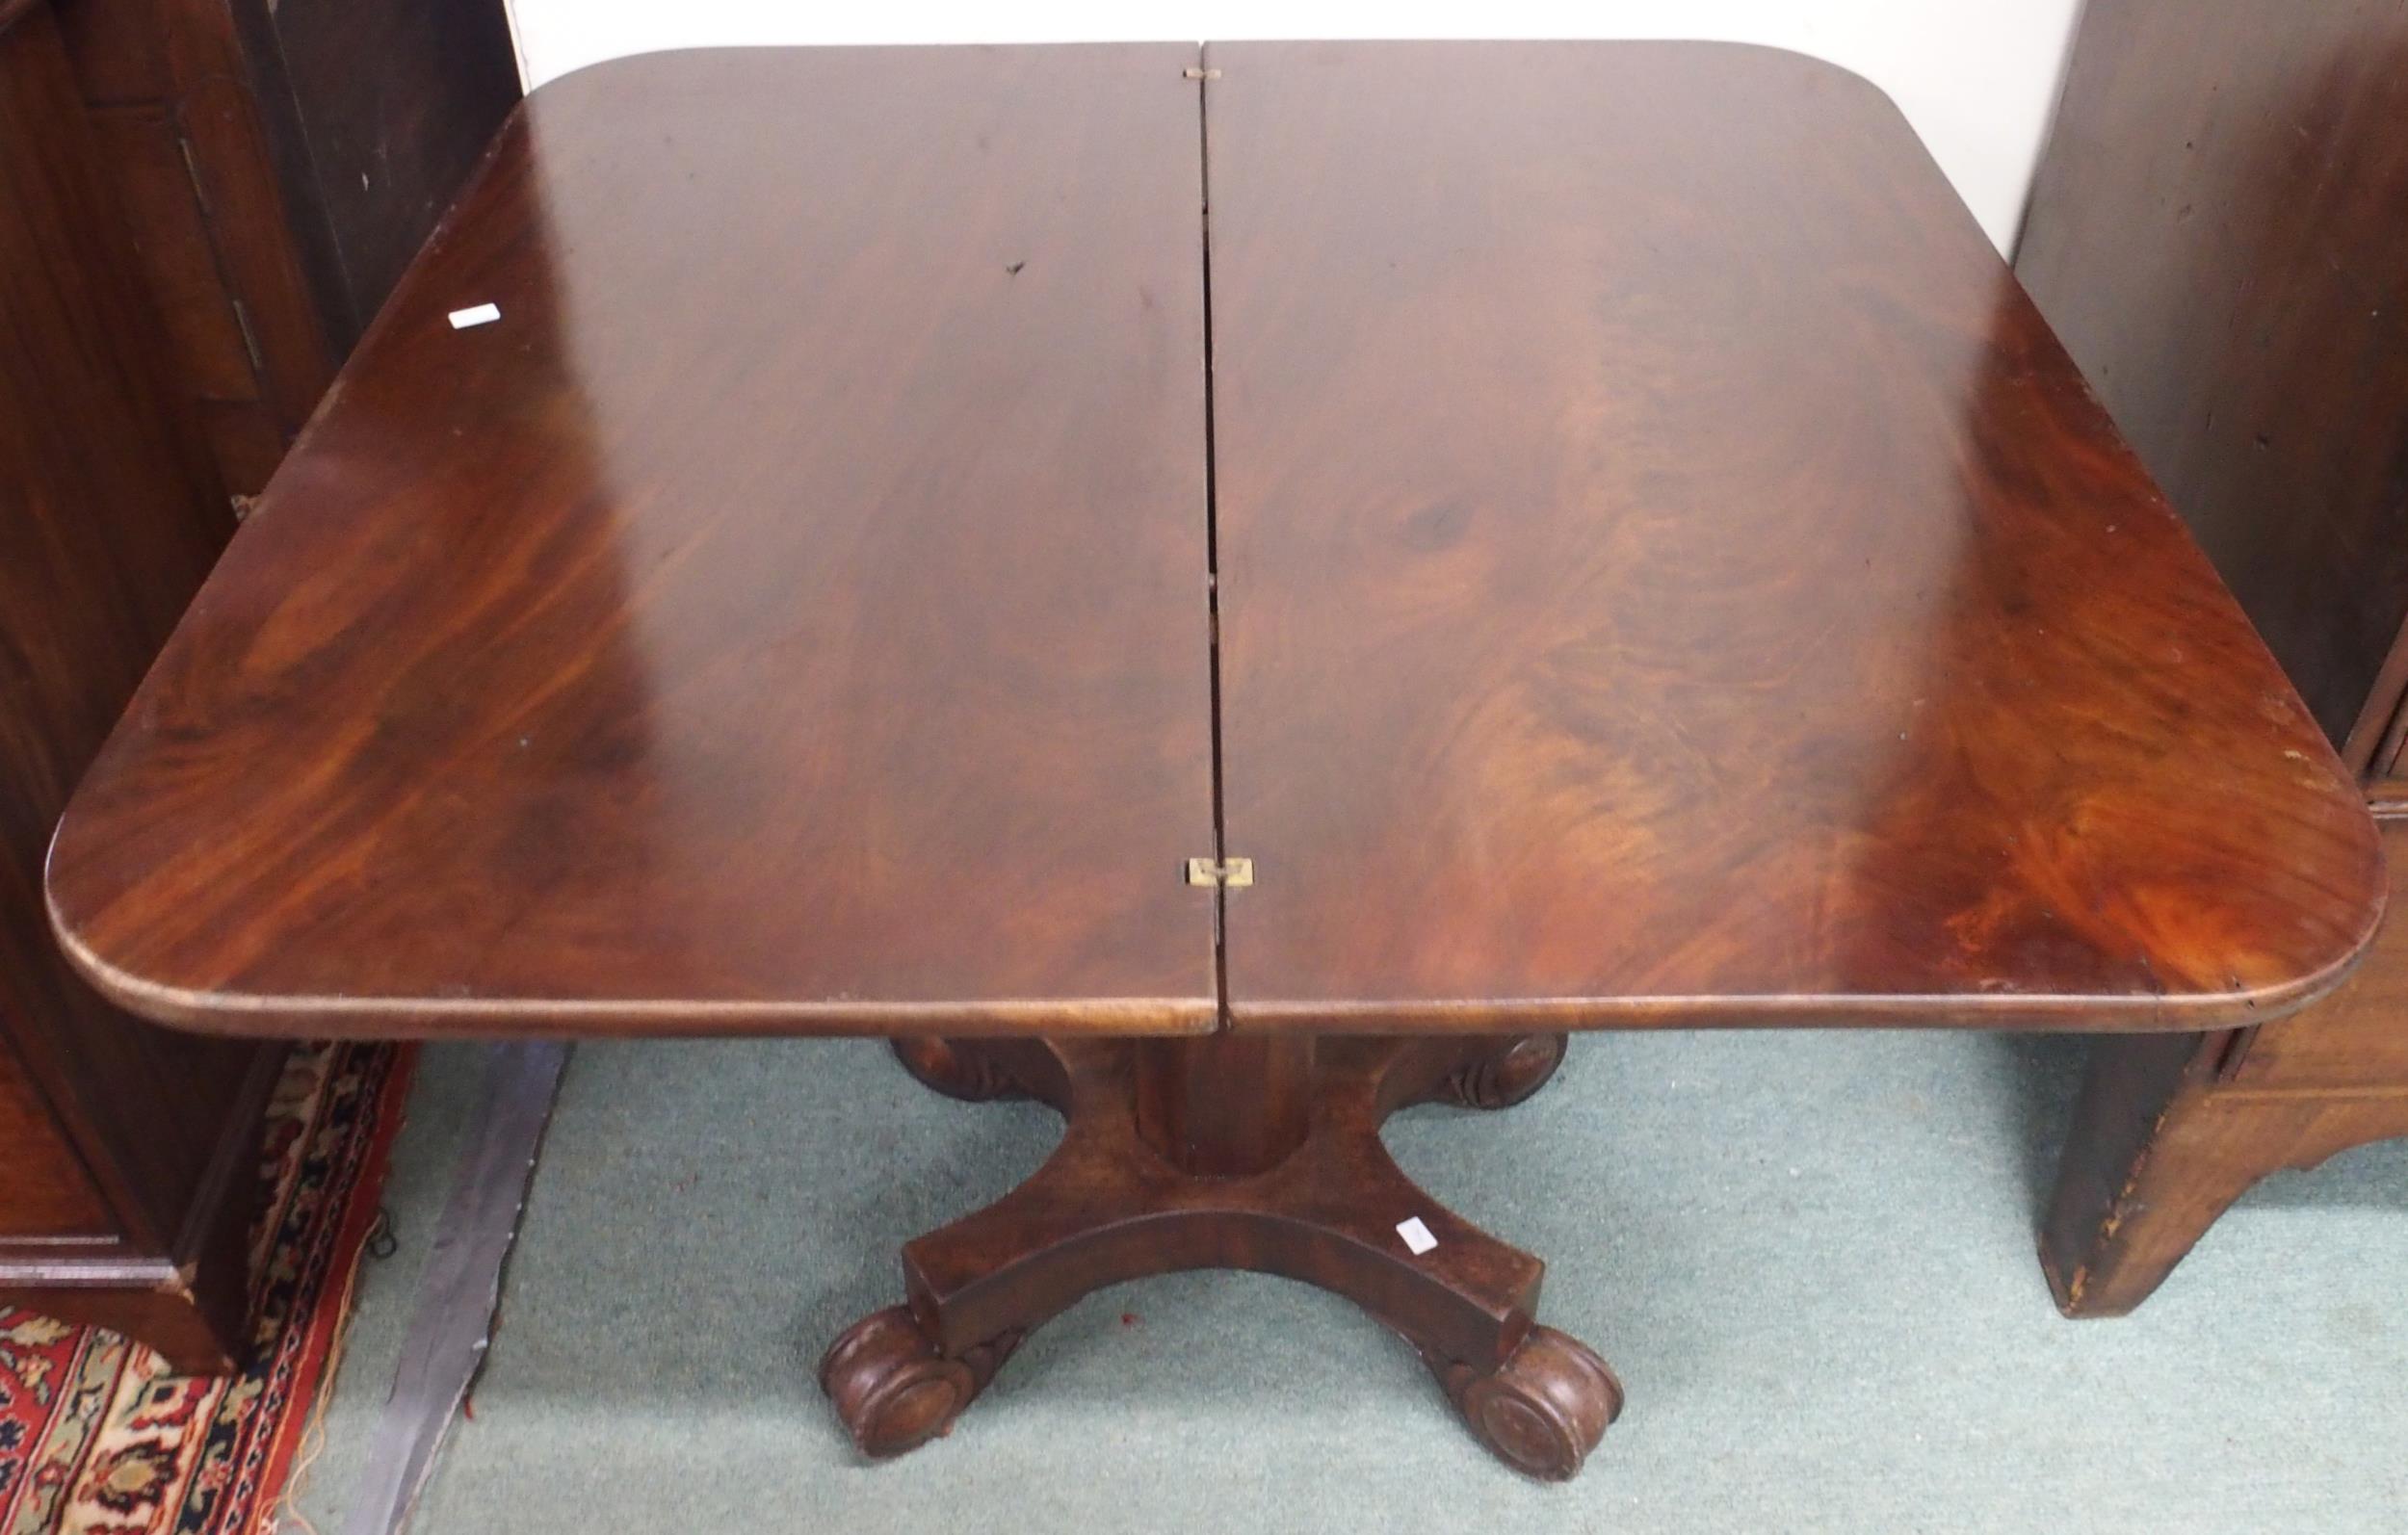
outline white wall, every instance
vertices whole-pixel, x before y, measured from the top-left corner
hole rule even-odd
[[[1872,79],[1896,99],[2001,248],[2011,245],[2042,143],[2080,0],[1020,0],[1010,7],[946,0],[511,0],[529,86],[603,59],[664,48],[738,43],[1034,41],[1300,38],[1695,38],[1767,42],[1829,59]]]

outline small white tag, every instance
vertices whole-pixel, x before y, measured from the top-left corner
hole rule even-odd
[[[451,325],[456,329],[466,328],[498,321],[500,313],[497,303],[488,302],[450,312],[449,319]]]
[[[1398,1224],[1396,1230],[1411,1253],[1418,1256],[1432,1250],[1439,1244],[1420,1216],[1413,1216]]]

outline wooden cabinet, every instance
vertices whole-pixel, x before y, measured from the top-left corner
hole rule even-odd
[[[0,22],[0,325],[13,343],[0,356],[0,1300],[127,1328],[192,1366],[222,1367],[236,1347],[243,1314],[243,1240],[258,1121],[276,1057],[254,1047],[170,1036],[117,1011],[77,982],[51,944],[40,896],[40,868],[52,824],[66,796],[233,526],[218,476],[179,403],[159,324],[49,9],[37,3]]]
[[[520,93],[503,0],[55,0],[76,87],[107,171],[134,227],[140,258],[167,329],[178,389],[192,403],[229,492],[255,496],[353,345]]]
[[[246,1305],[245,1239],[259,1152],[259,1119],[281,1051],[170,1033],[118,1012],[74,977],[53,945],[40,892],[44,848],[65,799],[235,525],[228,493],[258,489],[347,348],[516,92],[499,4],[209,0],[0,0],[0,1302],[119,1327],[191,1369],[223,1368],[240,1350]],[[333,196],[326,178],[364,176],[367,189]]]
[[[2016,263],[2019,274],[2325,726],[2383,820],[2398,906],[2408,851],[2408,790],[2395,780],[2408,722],[2408,7],[2343,0],[2090,0]],[[2408,1133],[2408,922],[2395,918],[2349,984],[2304,1013],[2255,1030],[2098,1044],[2043,1236],[2043,1262],[2069,1314],[2119,1314],[2142,1301],[2229,1204],[2268,1170],[2312,1163],[2366,1140]]]

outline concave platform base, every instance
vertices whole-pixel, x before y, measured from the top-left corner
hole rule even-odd
[[[1067,1121],[1062,1143],[1032,1177],[998,1202],[903,1248],[908,1303],[874,1314],[839,1336],[822,1362],[820,1380],[860,1449],[874,1458],[897,1455],[946,1432],[1027,1332],[1096,1288],[1135,1278],[1191,1268],[1243,1268],[1303,1280],[1350,1298],[1415,1345],[1479,1439],[1518,1470],[1552,1480],[1571,1477],[1622,1407],[1620,1383],[1584,1344],[1532,1321],[1544,1265],[1440,1208],[1393,1163],[1377,1132],[1395,1109],[1425,1100],[1498,1108],[1525,1100],[1553,1074],[1565,1050],[1561,1034],[1503,1039],[1393,1038],[1201,1039],[1124,1042],[909,1040],[895,1044],[903,1064],[929,1087],[970,1102],[1027,1096],[1053,1106]],[[1436,1245],[1416,1256],[1396,1228],[1418,1216]]]

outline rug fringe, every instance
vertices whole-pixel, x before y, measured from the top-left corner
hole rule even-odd
[[[343,1283],[327,1325],[327,1341],[313,1377],[311,1407],[282,1470],[282,1481],[252,1527],[254,1535],[275,1535],[289,1528],[297,1535],[321,1535],[298,1506],[308,1473],[327,1446],[326,1421],[348,1347],[350,1326],[368,1247],[381,1215],[380,1196],[394,1146],[406,1120],[406,1106],[416,1077],[417,1046],[406,1044],[393,1046],[397,1053],[376,1108],[379,1122],[357,1187],[364,1202],[354,1210],[343,1247],[349,1255]]]

